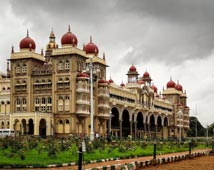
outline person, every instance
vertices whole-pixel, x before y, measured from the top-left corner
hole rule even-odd
[[[97,132],[95,135],[96,138],[99,138],[99,134]]]

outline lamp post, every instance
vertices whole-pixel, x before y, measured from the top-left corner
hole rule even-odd
[[[178,117],[180,121],[179,128],[179,142],[181,142],[181,130],[182,122],[181,124],[182,115],[183,115],[181,111],[178,112]]]
[[[90,113],[91,111],[90,116],[91,127],[90,132],[90,140],[93,141],[94,139],[94,107],[93,92],[93,73],[95,73],[95,74],[99,72],[100,71],[99,68],[95,68],[93,65],[93,64],[92,60],[93,56],[90,56],[90,62],[89,62],[87,70],[89,69],[90,77]]]

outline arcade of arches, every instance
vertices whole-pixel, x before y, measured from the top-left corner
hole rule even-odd
[[[122,138],[123,137],[128,137],[129,134],[133,137],[142,139],[145,138],[156,138],[156,137],[160,138],[165,139],[169,137],[169,119],[168,117],[149,112],[148,113],[138,112],[131,112],[126,109],[125,109],[120,112],[118,108],[114,107],[111,110],[111,119],[110,123],[111,129],[111,133],[113,136]]]

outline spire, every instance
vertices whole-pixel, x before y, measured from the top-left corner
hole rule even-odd
[[[70,23],[68,27],[68,32],[71,32],[70,27]]]
[[[105,60],[105,53],[103,53],[103,60]]]
[[[12,44],[11,53],[14,53],[14,46]]]

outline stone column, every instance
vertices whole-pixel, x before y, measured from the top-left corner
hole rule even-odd
[[[137,136],[137,122],[134,122],[135,134],[134,135],[136,139]]]
[[[122,120],[119,120],[120,126],[120,139],[122,139]]]
[[[133,122],[131,120],[130,122],[130,134],[132,137],[132,126]]]

